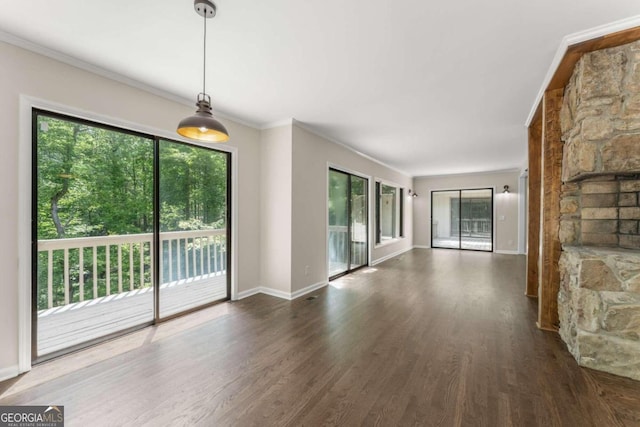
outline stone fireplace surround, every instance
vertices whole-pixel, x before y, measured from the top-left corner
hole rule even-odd
[[[564,145],[562,178],[563,184],[560,205],[561,218],[559,236],[563,249],[559,264],[561,281],[558,299],[561,337],[580,365],[640,380],[640,40],[626,45],[585,54],[576,65],[572,76],[565,89],[560,118]]]

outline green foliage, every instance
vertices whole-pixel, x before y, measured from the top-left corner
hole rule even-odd
[[[152,233],[153,229],[153,170],[154,140],[145,137],[38,114],[36,158],[37,164],[37,210],[36,215],[38,240]],[[160,231],[224,229],[227,205],[227,159],[225,154],[207,149],[161,140],[159,144],[160,200]],[[84,278],[85,299],[93,298],[93,254],[91,248],[84,248],[84,271],[80,271],[80,249],[69,250],[66,273],[69,277],[71,302],[79,301],[80,289],[80,276]],[[140,245],[123,244],[120,248],[126,285],[124,291],[128,290],[130,267],[133,267],[135,288],[152,286],[150,269],[151,251],[147,244],[142,254],[143,272],[140,278]],[[106,247],[97,248],[97,285],[99,297],[107,294],[107,273],[110,277],[110,293],[118,293],[117,246],[113,245],[109,248],[111,261],[107,272]],[[64,275],[65,267],[63,251],[53,251],[53,294],[54,306],[64,304]],[[38,255],[38,307],[47,308],[47,252]],[[133,251],[133,266],[129,265],[129,251]],[[194,251],[203,249],[192,247]]]

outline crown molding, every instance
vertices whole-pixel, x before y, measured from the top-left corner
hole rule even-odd
[[[297,120],[294,118],[291,125],[296,126],[317,136],[344,148],[368,160],[378,164],[403,175],[409,178],[413,178],[413,176],[405,171],[399,169],[383,162],[369,155],[359,151],[348,145],[319,131],[310,125]]]
[[[261,125],[258,130],[266,130],[280,127],[285,126],[293,126],[295,120],[292,118],[289,118],[285,119]]]
[[[569,48],[574,45],[610,34],[626,30],[640,26],[640,15],[631,17],[578,32],[567,35],[562,39],[535,99],[525,123],[525,127],[529,127],[532,122],[539,104],[540,104],[546,90]]]
[[[0,30],[0,41],[49,58],[74,67],[146,92],[155,95],[173,102],[193,108],[195,104],[194,100],[183,97],[159,88],[128,77],[116,72],[106,69],[53,49],[45,47],[7,32]],[[256,123],[251,122],[220,111],[216,109],[215,112],[216,116],[246,126],[259,130],[260,126]]]
[[[499,174],[516,173],[520,174],[523,170],[520,168],[511,168],[509,169],[505,169],[489,171],[472,172],[464,173],[446,174],[428,175],[424,175],[413,177],[417,180],[435,178],[456,177],[473,176],[484,175]]]

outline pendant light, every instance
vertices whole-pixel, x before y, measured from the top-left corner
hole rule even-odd
[[[196,12],[203,17],[204,27],[204,44],[203,67],[203,88],[202,92],[198,94],[196,104],[198,108],[195,114],[184,119],[180,122],[177,129],[177,133],[187,138],[208,142],[226,142],[229,138],[229,134],[224,125],[213,117],[211,106],[211,98],[206,92],[206,19],[213,18],[216,14],[216,6],[211,0],[194,0],[194,7]]]

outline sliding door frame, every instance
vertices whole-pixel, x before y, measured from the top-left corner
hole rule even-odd
[[[482,252],[494,252],[495,248],[495,236],[496,226],[495,222],[496,218],[495,205],[495,187],[480,187],[476,188],[451,189],[433,190],[430,191],[430,219],[429,223],[430,231],[430,244],[431,248],[442,249],[462,250]],[[491,215],[491,249],[489,250],[465,248],[462,247],[462,234],[461,230],[462,224],[462,194],[466,191],[477,191],[480,190],[491,190],[491,205],[490,209]],[[441,193],[444,192],[457,192],[459,197],[458,212],[459,223],[458,226],[458,248],[434,246],[433,225],[434,216],[433,213],[434,205],[433,200],[434,193]]]
[[[371,243],[370,239],[371,215],[370,203],[371,191],[371,177],[328,163],[327,172],[327,189],[326,202],[327,224],[326,228],[327,232],[327,272],[330,272],[330,231],[328,203],[330,192],[328,183],[331,171],[343,174],[347,176],[347,236],[348,247],[347,252],[347,270],[343,272],[328,277],[328,282],[368,266],[371,258]],[[352,256],[351,252],[352,246],[351,238],[352,234],[351,219],[352,210],[351,191],[352,188],[351,181],[352,176],[366,181],[366,201],[365,205],[366,211],[367,224],[365,228],[366,236],[366,262],[356,268],[352,268]]]
[[[16,375],[30,370],[33,364],[107,340],[117,336],[199,310],[224,301],[237,299],[238,291],[237,273],[238,257],[236,249],[238,241],[237,223],[238,213],[237,207],[238,201],[237,176],[238,152],[237,148],[226,144],[216,144],[214,151],[225,153],[227,158],[227,245],[227,299],[215,301],[175,315],[158,319],[157,302],[154,302],[154,320],[144,324],[84,343],[78,346],[72,346],[60,352],[53,352],[42,358],[35,359],[37,340],[37,333],[32,332],[37,325],[37,311],[33,309],[36,294],[33,289],[35,264],[34,249],[36,235],[33,231],[33,210],[37,203],[34,193],[35,178],[34,169],[37,152],[34,148],[34,139],[37,134],[33,118],[35,110],[41,110],[44,114],[86,123],[92,126],[110,129],[139,136],[151,137],[156,151],[159,139],[204,148],[212,149],[210,144],[196,142],[180,137],[168,130],[137,124],[100,113],[96,113],[21,94],[19,101],[18,187],[19,191],[18,206],[18,279],[18,364],[15,368]],[[156,233],[159,229],[155,223],[159,216],[154,214],[154,270],[159,269],[157,243]],[[159,271],[154,271],[154,293],[158,291],[155,282],[159,282]],[[156,206],[157,194],[158,189],[154,182],[154,210]],[[158,169],[154,165],[154,179]],[[158,160],[154,152],[154,164]]]

